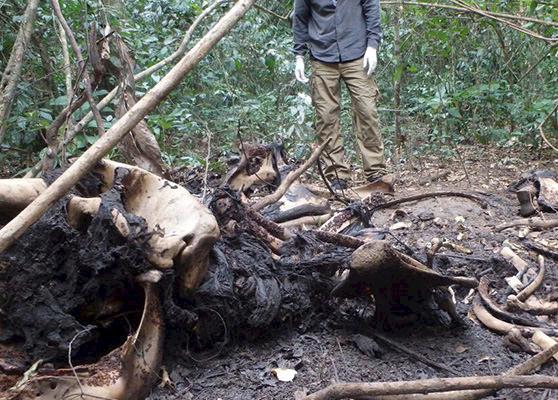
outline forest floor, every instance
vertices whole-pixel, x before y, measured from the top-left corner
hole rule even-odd
[[[148,399],[293,399],[296,391],[304,389],[312,392],[335,382],[355,382],[409,380],[438,377],[500,374],[528,358],[529,354],[512,352],[504,344],[501,336],[491,332],[477,321],[466,298],[469,290],[456,290],[457,309],[464,322],[464,327],[450,328],[416,325],[383,334],[408,349],[446,367],[446,371],[433,368],[379,341],[380,352],[370,352],[366,346],[369,341],[361,336],[371,329],[369,319],[372,310],[354,308],[348,300],[332,299],[338,312],[311,316],[311,320],[290,326],[284,325],[256,341],[237,338],[209,353],[180,356],[170,348],[164,361],[172,384],[154,390]],[[502,261],[499,252],[505,242],[530,264],[536,265],[536,254],[526,251],[521,244],[520,227],[497,232],[493,226],[518,218],[518,203],[514,194],[508,191],[508,185],[518,181],[524,172],[542,169],[557,170],[558,160],[537,161],[525,154],[476,146],[462,149],[461,157],[453,162],[426,156],[400,168],[396,193],[398,197],[427,192],[446,191],[483,192],[490,206],[485,210],[470,200],[452,197],[426,200],[402,205],[395,218],[393,209],[375,212],[373,220],[375,228],[390,228],[397,222],[405,222],[404,228],[393,230],[386,240],[403,243],[412,249],[416,258],[424,262],[426,245],[434,238],[447,239],[472,251],[466,255],[443,250],[435,257],[434,269],[454,275],[488,277],[495,291],[491,296],[501,304],[511,292],[503,278],[517,273],[514,267]],[[558,399],[558,391],[517,389],[501,391],[492,399]],[[557,264],[547,258],[547,274],[543,286],[535,293],[542,296],[556,289],[558,280]],[[272,368],[292,368],[298,372],[292,382],[281,382],[272,375]],[[549,361],[541,373],[558,376],[558,364]],[[556,240],[555,230],[532,233],[539,239]],[[434,177],[445,171],[450,171],[444,177],[431,183],[424,183],[425,178]]]

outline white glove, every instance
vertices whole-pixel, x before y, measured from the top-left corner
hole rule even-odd
[[[296,58],[295,73],[296,80],[304,84],[308,83],[308,79],[305,74],[305,68],[303,56],[297,54]]]
[[[375,70],[377,66],[377,51],[375,48],[371,47],[367,47],[363,60],[363,68],[366,72],[368,77],[369,76],[375,71]]]

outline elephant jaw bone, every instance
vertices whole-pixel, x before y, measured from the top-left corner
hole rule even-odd
[[[148,395],[157,379],[162,360],[164,333],[164,326],[159,291],[157,284],[163,273],[159,271],[150,271],[141,275],[137,279],[144,290],[145,295],[143,312],[140,324],[134,335],[129,337],[124,344],[107,355],[95,364],[75,367],[75,374],[80,378],[78,382],[73,370],[59,370],[47,376],[36,375],[20,385],[17,390],[13,388],[0,396],[0,400],[28,400],[40,398],[42,400],[57,400],[67,398],[79,398],[84,400],[107,399],[117,400],[142,399]]]

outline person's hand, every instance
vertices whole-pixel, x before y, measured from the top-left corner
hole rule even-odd
[[[299,55],[296,56],[295,73],[296,80],[304,84],[308,83],[308,79],[305,74],[305,68],[303,56]]]
[[[375,71],[377,64],[377,51],[375,48],[371,47],[367,47],[363,60],[363,68],[366,72],[368,77],[369,76]]]

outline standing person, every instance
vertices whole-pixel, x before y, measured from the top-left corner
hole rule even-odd
[[[347,182],[350,178],[350,169],[344,160],[343,141],[341,136],[340,119],[340,81],[344,81],[351,97],[353,117],[353,125],[362,157],[365,176],[369,182],[375,182],[383,178],[386,174],[383,142],[379,128],[379,120],[375,102],[379,94],[376,83],[371,76],[377,65],[377,51],[381,41],[380,10],[379,0],[295,0],[293,20],[294,50],[296,57],[295,77],[302,83],[309,82],[305,75],[304,57],[309,51],[312,73],[310,84],[312,101],[316,112],[315,130],[320,142],[331,139],[325,151],[330,155],[325,157],[325,174],[335,190],[347,188]]]

